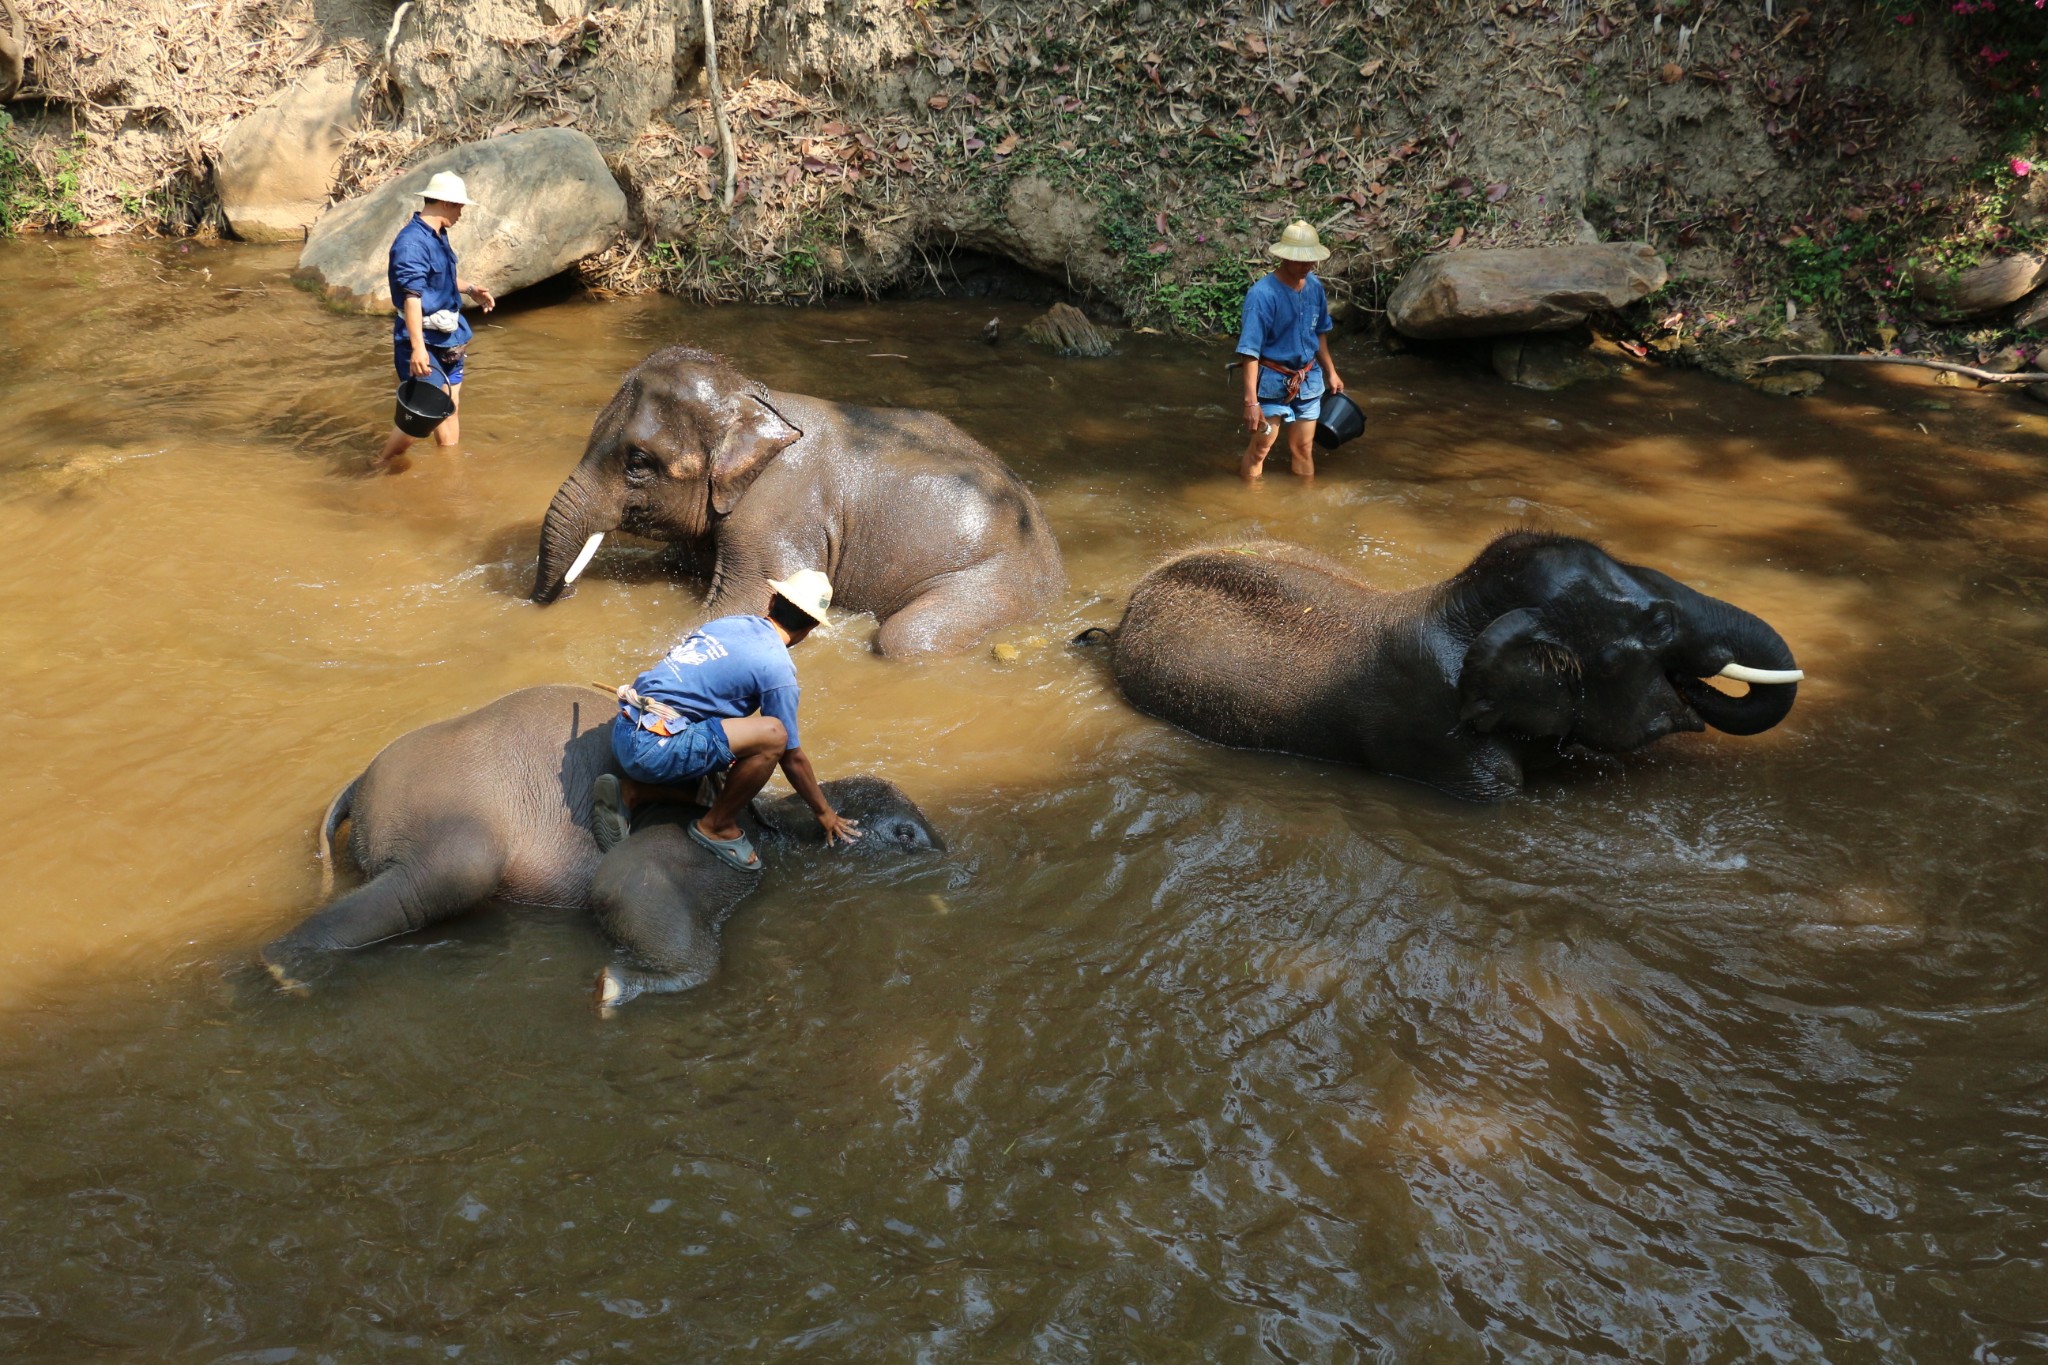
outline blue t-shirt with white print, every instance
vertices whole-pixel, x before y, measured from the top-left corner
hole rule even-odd
[[[641,674],[633,686],[641,695],[668,703],[692,722],[713,718],[740,718],[757,712],[780,720],[787,731],[787,749],[800,748],[797,718],[800,689],[789,650],[769,620],[757,615],[733,615],[711,621],[695,629],[651,669]]]

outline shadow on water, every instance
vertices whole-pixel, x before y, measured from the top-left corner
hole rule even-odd
[[[1532,396],[1417,357],[1346,365],[1373,425],[1315,480],[1238,484],[1221,351],[1127,333],[1110,360],[1066,363],[978,333],[992,313],[1011,336],[1033,310],[990,300],[721,311],[564,295],[487,320],[464,397],[465,445],[398,478],[358,479],[389,417],[388,323],[331,315],[283,282],[288,252],[0,243],[13,309],[1,318],[0,525],[15,543],[0,623],[0,885],[0,1352],[10,1359],[353,1360],[666,1357],[687,1332],[691,1359],[2014,1359],[2048,1350],[2043,872],[2044,416],[2003,396],[1853,385],[1796,404],[1658,371],[1594,390]],[[875,770],[906,786],[954,848],[945,860],[891,867],[810,853],[774,869],[727,931],[723,974],[703,990],[595,1019],[585,993],[606,946],[580,916],[500,907],[350,959],[302,1000],[251,988],[247,955],[317,900],[310,836],[328,797],[392,737],[529,683],[629,677],[693,621],[703,587],[647,544],[607,546],[570,601],[528,605],[538,519],[622,372],[660,343],[687,339],[727,352],[772,386],[950,414],[1030,481],[1062,539],[1073,587],[1043,620],[1003,632],[1018,658],[883,662],[865,652],[866,623],[803,647],[805,729],[824,775]],[[1771,619],[1812,674],[1789,723],[1754,740],[1698,735],[1546,777],[1498,808],[1299,758],[1226,752],[1129,712],[1070,634],[1114,619],[1144,568],[1185,544],[1268,534],[1314,546],[1392,588],[1442,579],[1506,525],[1579,532]]]

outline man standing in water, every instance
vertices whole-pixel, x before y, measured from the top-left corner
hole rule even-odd
[[[1279,432],[1279,423],[1286,424],[1291,472],[1304,478],[1313,477],[1313,439],[1324,393],[1339,394],[1345,390],[1328,350],[1327,335],[1332,326],[1323,285],[1312,272],[1312,265],[1330,256],[1312,225],[1299,220],[1289,224],[1269,251],[1281,263],[1246,292],[1237,353],[1244,358],[1243,420],[1251,435],[1241,460],[1240,475],[1248,481],[1258,479]]]
[[[621,710],[612,727],[613,752],[628,780],[606,773],[595,779],[592,829],[600,848],[608,851],[630,834],[633,808],[650,803],[694,801],[695,790],[681,786],[721,772],[725,779],[705,814],[688,828],[689,837],[738,871],[759,872],[763,864],[737,820],[778,765],[817,818],[829,844],[861,838],[857,823],[840,817],[830,806],[800,745],[797,714],[800,691],[789,651],[825,621],[832,587],[823,572],[807,569],[769,584],[773,592],[766,617],[748,614],[722,617],[700,626],[620,694]]]
[[[461,282],[448,234],[471,202],[463,179],[449,171],[433,175],[423,193],[424,205],[396,235],[389,252],[388,281],[397,316],[394,329],[394,359],[399,379],[439,375],[456,410],[432,432],[437,446],[453,448],[459,441],[459,395],[464,376],[466,348],[474,333],[460,310],[463,296],[474,298],[487,314],[495,308],[495,299],[488,287]],[[375,465],[379,470],[403,468],[395,464],[414,440],[395,425]]]

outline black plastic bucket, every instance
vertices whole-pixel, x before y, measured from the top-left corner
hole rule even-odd
[[[1314,439],[1316,445],[1325,449],[1334,449],[1362,435],[1366,424],[1365,414],[1346,394],[1328,394],[1323,399]]]
[[[443,377],[437,363],[431,376],[406,378],[398,387],[394,423],[406,435],[416,438],[427,437],[456,410],[453,400],[435,381]]]

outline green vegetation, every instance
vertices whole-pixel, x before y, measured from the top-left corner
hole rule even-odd
[[[85,139],[81,133],[77,146],[60,155],[58,175],[48,183],[15,139],[11,116],[0,110],[0,232],[12,232],[25,227],[76,227],[85,220],[79,201],[79,162]]]

